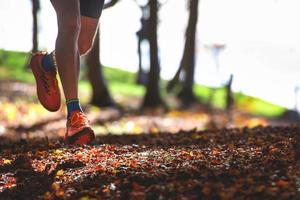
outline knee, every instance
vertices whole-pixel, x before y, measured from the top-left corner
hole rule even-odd
[[[91,39],[82,39],[82,37],[79,41],[79,47],[80,55],[84,55],[88,53],[92,48],[93,44],[93,40]]]
[[[80,18],[72,18],[74,19],[66,20],[65,20],[59,23],[59,30],[58,30],[60,34],[63,34],[67,36],[68,38],[73,39],[73,37],[76,38],[78,38],[80,31],[81,25]]]
[[[80,54],[81,55],[85,55],[86,54],[91,50],[92,46],[92,42],[86,42],[88,41],[85,42],[79,46]]]

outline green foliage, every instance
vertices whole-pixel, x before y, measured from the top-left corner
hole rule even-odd
[[[17,52],[0,50],[0,80],[13,80],[20,81],[28,83],[33,83],[34,79],[30,72],[26,69],[29,56],[29,54],[22,52]]]
[[[218,88],[214,89],[204,86],[196,84],[194,87],[194,92],[199,99],[204,103],[210,103],[215,107],[220,108],[224,108],[226,103],[225,100],[226,94],[224,89],[222,88]],[[210,98],[212,98],[211,102],[209,102],[210,100]]]
[[[255,97],[248,96],[242,93],[234,93],[234,95],[235,105],[241,110],[253,113],[253,114],[260,115],[268,117],[274,117],[282,115],[286,110],[285,108],[271,103]],[[212,98],[212,102],[211,102],[213,106],[219,108],[224,109],[226,105],[226,92],[225,88],[216,88],[215,93]],[[195,93],[200,100],[204,103],[209,103],[209,99],[211,94],[213,93],[213,89],[211,88],[199,85],[195,85],[194,89]]]
[[[239,93],[235,93],[234,98],[235,96],[236,102],[237,104],[240,109],[244,109],[245,110],[250,111],[258,115],[261,115],[269,117],[274,117],[282,115],[286,110],[286,109],[280,106],[272,104],[272,103],[253,97],[244,95],[245,94]]]
[[[105,77],[107,81],[110,91],[114,94],[130,96],[135,96],[140,97],[138,96],[143,96],[145,91],[144,87],[140,85],[137,85],[135,81],[136,79],[136,75],[137,74],[115,68],[105,67],[104,70]]]

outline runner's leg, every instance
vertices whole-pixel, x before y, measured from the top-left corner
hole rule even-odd
[[[78,45],[78,41],[80,30],[81,21],[80,18],[80,6],[78,0],[50,0],[55,10],[57,15],[58,27],[58,33],[55,48],[56,60],[61,81],[66,99],[78,99],[78,77],[79,59],[80,55]]]

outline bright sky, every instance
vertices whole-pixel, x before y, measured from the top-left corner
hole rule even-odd
[[[195,78],[197,82],[208,85],[217,86],[226,80],[232,72],[235,77],[233,87],[235,91],[241,91],[245,93],[263,98],[272,102],[292,108],[295,104],[294,95],[294,87],[300,84],[300,28],[298,24],[300,17],[300,0],[201,0],[199,7],[199,18],[197,38],[198,43],[197,54],[197,66]],[[133,0],[123,0],[113,8],[104,11],[101,20],[101,58],[103,63],[108,66],[119,67],[133,71],[137,70],[136,37],[135,32],[140,28],[139,18],[141,13]],[[162,75],[165,79],[173,76],[179,64],[182,54],[184,42],[184,34],[188,17],[186,1],[170,0],[160,10],[159,39]],[[0,48],[29,51],[31,47],[32,28],[30,0],[10,0],[1,2],[0,13]],[[53,50],[57,30],[55,14],[48,0],[42,0],[42,11],[40,15],[40,46],[45,49]],[[226,48],[220,55],[220,69],[218,73],[210,50],[205,47],[215,43],[226,43]]]

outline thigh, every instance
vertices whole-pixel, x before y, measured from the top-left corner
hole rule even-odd
[[[80,5],[78,0],[51,0],[51,2],[56,12],[58,20],[58,25],[67,23],[68,24],[75,24],[79,23],[80,26]]]
[[[79,45],[80,49],[88,49],[92,46],[96,31],[97,31],[99,19],[100,18],[104,3],[104,0],[80,0],[80,4],[81,24],[81,28],[79,38]]]

